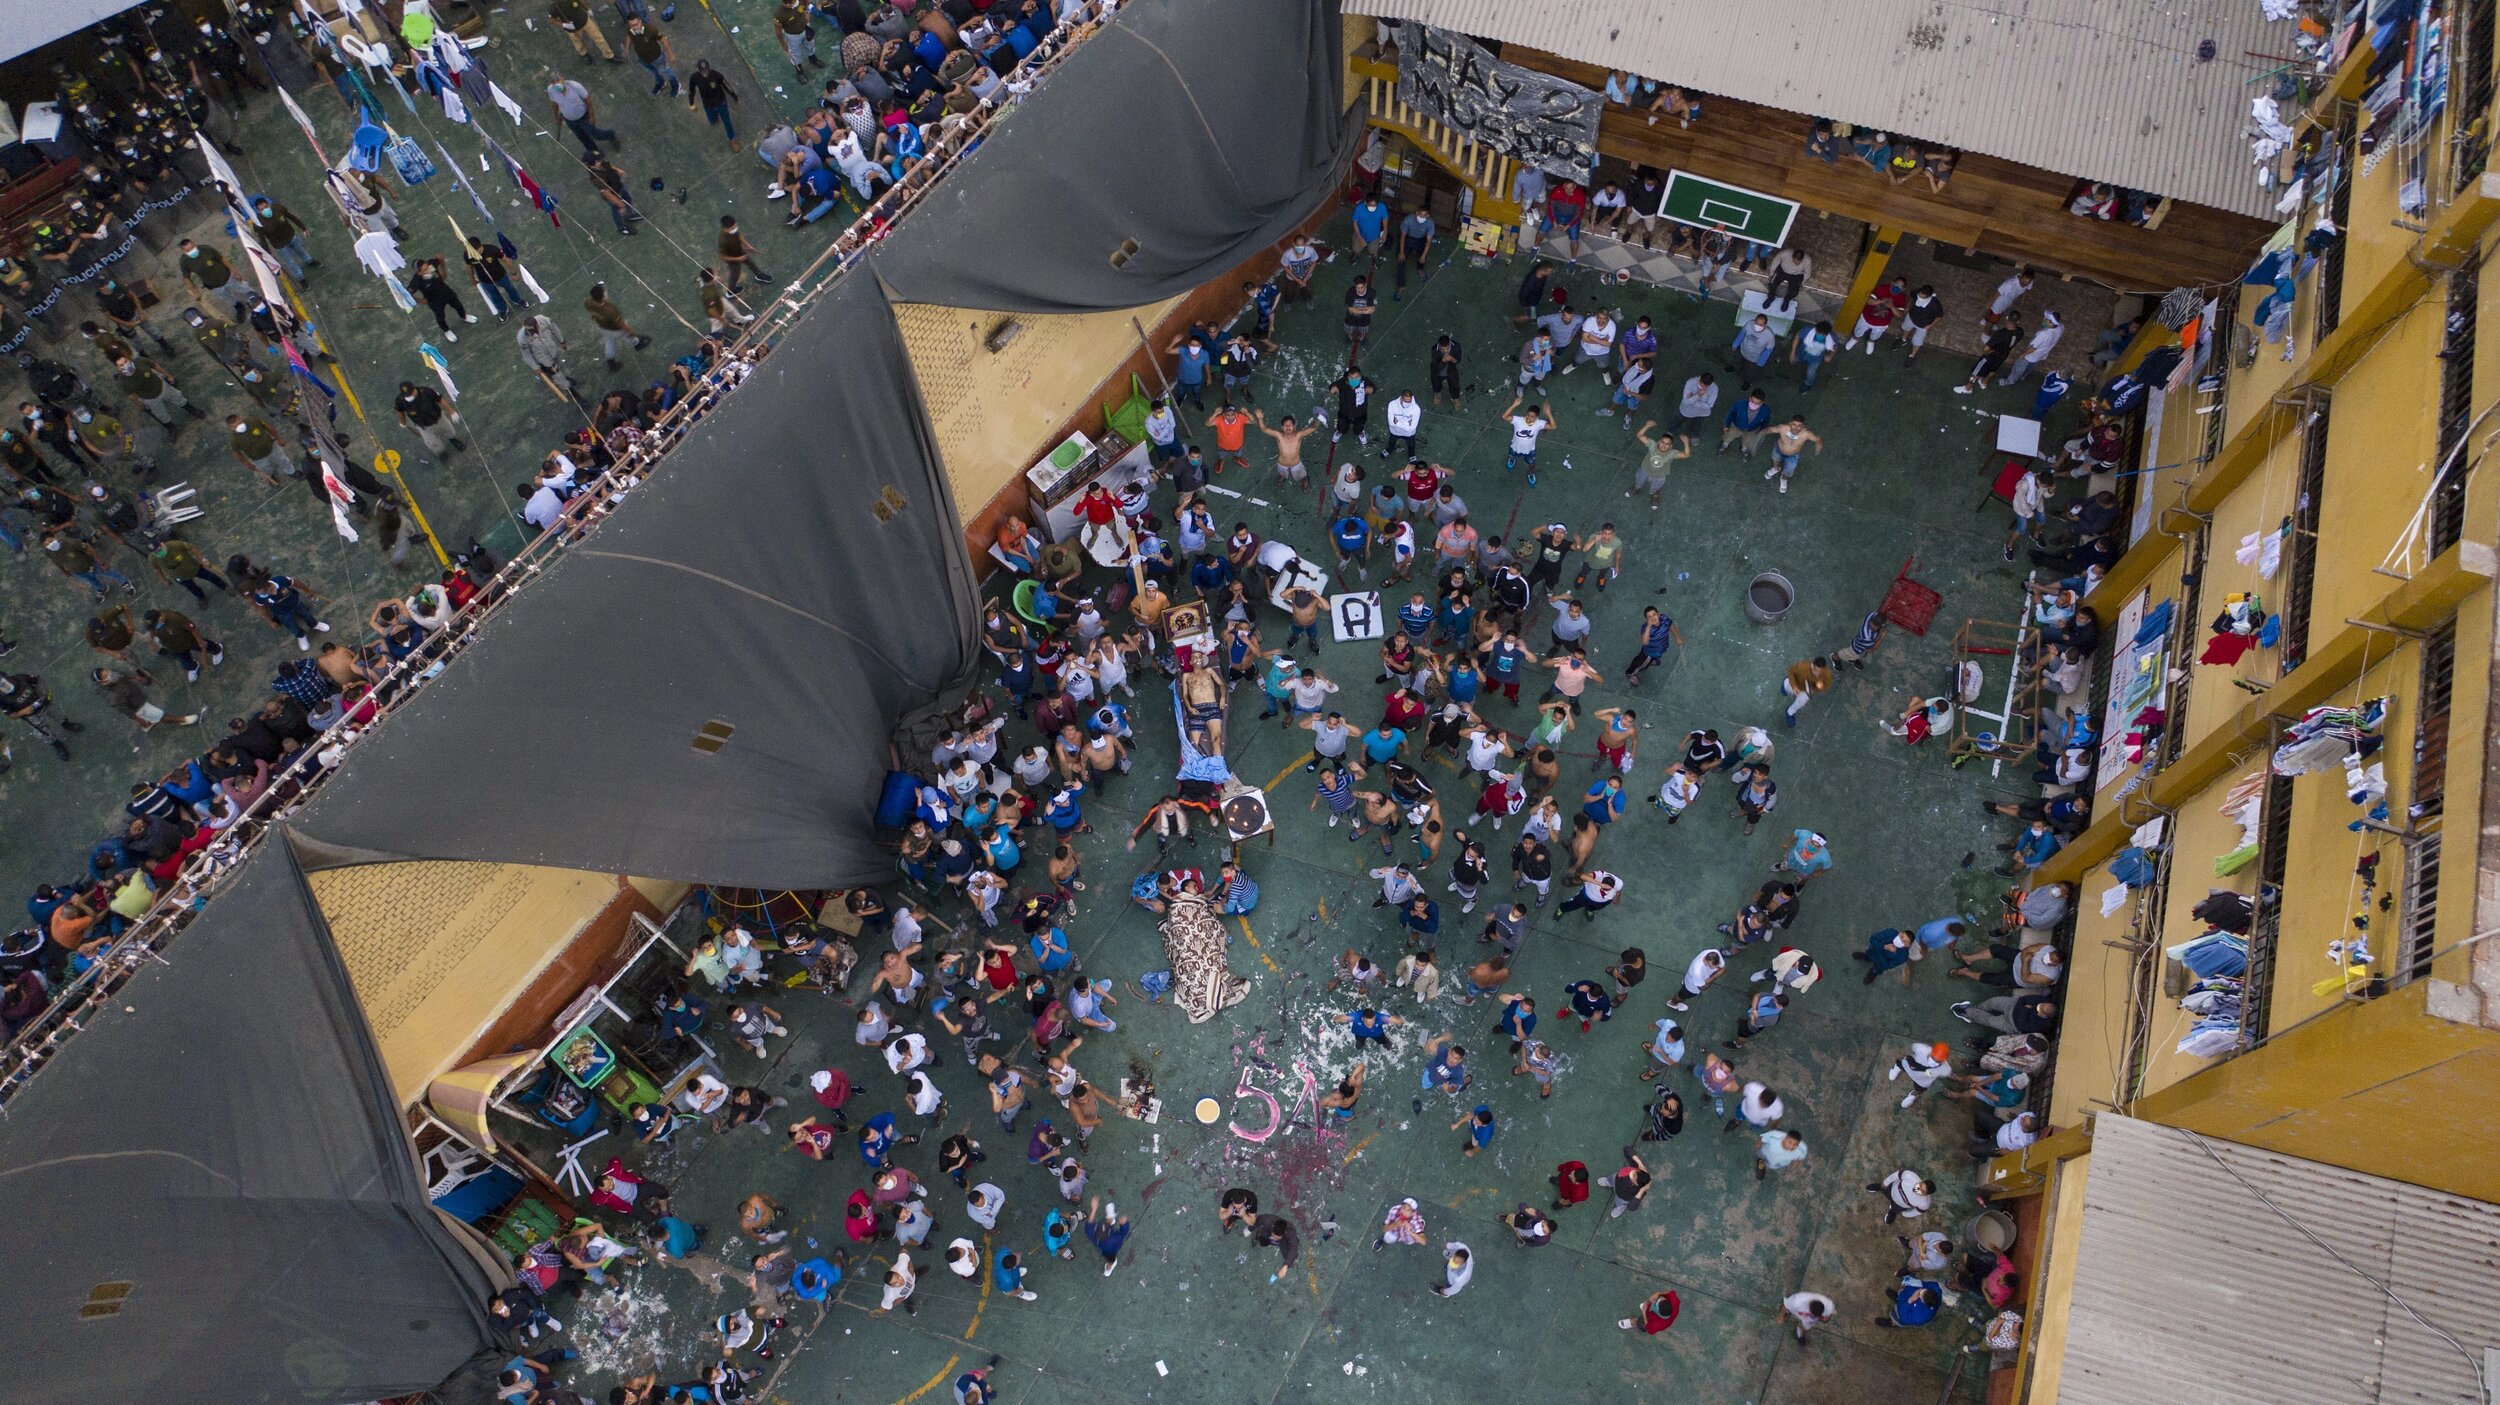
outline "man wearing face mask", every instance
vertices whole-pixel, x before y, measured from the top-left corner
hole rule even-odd
[[[1372,388],[1358,368],[1350,366],[1337,383],[1338,401],[1337,421],[1332,434],[1332,442],[1341,440],[1351,432],[1361,444],[1368,444],[1367,426]]]

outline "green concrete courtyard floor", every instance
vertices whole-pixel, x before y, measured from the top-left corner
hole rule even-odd
[[[773,120],[796,120],[823,84],[823,70],[797,83],[772,36],[770,0],[723,0],[709,9],[689,4],[666,29],[683,74],[704,58],[732,79],[741,148],[735,151],[682,100],[653,95],[639,65],[578,59],[537,8],[518,6],[499,14],[483,53],[497,80],[529,113],[524,133],[493,113],[479,123],[559,199],[560,230],[529,204],[502,170],[481,171],[479,138],[433,111],[417,117],[385,93],[383,115],[396,131],[449,149],[553,302],[542,308],[570,338],[568,365],[586,399],[665,380],[670,362],[693,349],[705,326],[695,273],[713,258],[720,216],[736,213],[774,275],[793,279],[834,239],[841,217],[785,231],[786,206],[768,200],[753,138]],[[323,369],[357,399],[369,424],[341,403],[348,450],[369,466],[379,448],[400,452],[409,489],[450,551],[477,540],[504,558],[521,542],[516,488],[584,417],[528,374],[508,323],[497,322],[461,272],[454,228],[479,236],[489,227],[446,174],[394,193],[410,262],[440,254],[476,323],[446,341],[427,312],[403,313],[356,262],[309,145],[274,97],[260,96],[243,120],[234,164],[249,189],[283,201],[311,226],[306,242],[322,263],[300,293],[336,364]],[[12,767],[0,780],[0,886],[13,906],[35,883],[75,877],[88,846],[115,823],[130,783],[184,763],[269,694],[275,668],[297,656],[293,641],[229,596],[202,607],[125,551],[110,563],[142,587],[132,606],[180,609],[228,647],[226,664],[191,683],[161,660],[152,696],[172,714],[201,713],[202,724],[139,735],[96,697],[86,674],[98,662],[81,633],[93,607],[86,587],[61,577],[33,553],[0,555],[0,636],[20,642],[5,667],[43,675],[67,715],[88,725],[66,764],[11,723]],[[162,466],[158,484],[191,483],[205,515],[181,529],[216,564],[239,552],[312,583],[331,598],[317,604],[340,642],[365,642],[370,607],[438,577],[433,554],[419,541],[395,568],[369,533],[357,544],[336,535],[327,509],[298,481],[264,488],[226,451],[223,415],[252,409],[240,388],[194,345],[174,310],[190,301],[172,261],[174,241],[188,234],[240,261],[218,214],[198,200],[155,217],[165,253],[138,252],[116,275],[150,277],[165,300],[152,319],[176,350],[142,342],[209,417],[168,436],[112,390],[112,367],[75,331],[81,320],[104,321],[85,291],[68,292],[30,348],[83,374]],[[591,87],[646,221],[631,238],[617,234],[578,161],[578,144],[548,115],[543,88],[557,72]],[[390,412],[399,381],[437,385],[418,348],[428,341],[446,354],[472,447],[438,461]],[[607,372],[582,299],[596,281],[655,342]],[[333,159],[348,148],[352,119],[332,88],[281,58],[282,69]],[[33,398],[10,369],[7,405]],[[119,488],[138,487],[125,470],[107,479]],[[820,41],[829,56],[837,46],[828,23]],[[749,286],[751,310],[771,298]]]
[[[1125,897],[1155,856],[1121,840],[1174,771],[1175,744],[1159,677],[1139,677],[1137,769],[1088,803],[1087,888],[1068,926],[1089,972],[1119,981],[1118,1032],[1089,1035],[1073,1062],[1101,1087],[1143,1071],[1167,1101],[1159,1125],[1111,1117],[1086,1156],[1093,1180],[1138,1226],[1120,1271],[1106,1280],[1088,1256],[1034,1267],[1032,1304],[950,1277],[935,1254],[970,1222],[933,1163],[943,1133],[970,1126],[1009,1200],[998,1234],[974,1238],[1034,1258],[1055,1185],[997,1130],[980,1083],[940,1038],[950,1112],[900,1159],[940,1191],[914,1316],[872,1316],[882,1269],[859,1259],[830,1308],[801,1307],[768,1370],[773,1400],[942,1401],[955,1374],[998,1354],[1005,1401],[1380,1401],[1650,1399],[1716,1402],[1924,1402],[1982,1397],[1970,1299],[1921,1332],[1879,1327],[1907,1228],[1959,1233],[1973,1209],[1962,1106],[1933,1099],[1904,1111],[1884,1069],[1914,1040],[1965,1039],[1947,1004],[1987,992],[1933,969],[1867,986],[1848,957],[1873,929],[1995,907],[2000,828],[1974,802],[2018,793],[1983,762],[1955,772],[1938,744],[1909,749],[1876,727],[1948,677],[1953,627],[1968,617],[2011,618],[2020,568],[2001,562],[2002,508],[1980,511],[1984,416],[2029,409],[2029,389],[1955,397],[1960,360],[1850,356],[1812,393],[1772,378],[1774,416],[1799,408],[1826,442],[1782,497],[1753,462],[1699,444],[1657,512],[1625,496],[1637,450],[1593,369],[1549,383],[1557,418],[1536,488],[1503,468],[1514,267],[1459,262],[1385,309],[1365,366],[1387,392],[1424,387],[1424,352],[1441,331],[1461,338],[1476,387],[1461,411],[1426,409],[1423,449],[1450,468],[1485,532],[1614,521],[1632,543],[1624,577],[1592,601],[1600,684],[1591,704],[1636,708],[1643,728],[1632,810],[1598,842],[1593,862],[1627,878],[1625,899],[1594,923],[1537,913],[1511,988],[1534,994],[1567,1066],[1550,1101],[1510,1073],[1491,1004],[1387,998],[1404,1020],[1353,1121],[1317,1130],[1306,1105],[1263,1142],[1261,1090],[1294,1106],[1305,1068],[1325,1087],[1348,1067],[1344,995],[1322,991],[1330,958],[1352,945],[1388,965],[1402,945],[1364,870],[1382,858],[1309,810],[1303,733],[1258,720],[1255,691],[1235,695],[1231,766],[1270,791],[1280,826],[1244,854],[1265,895],[1230,949],[1251,996],[1204,1026],[1142,999],[1134,978],[1167,965],[1153,917]],[[1810,1159],[1757,1184],[1749,1138],[1723,1134],[1701,1098],[1681,1138],[1644,1148],[1660,1182],[1644,1210],[1610,1222],[1600,1200],[1562,1213],[1552,1245],[1522,1250],[1495,1216],[1524,1201],[1546,1205],[1555,1164],[1578,1158],[1604,1174],[1643,1125],[1642,1046],[1687,961],[1760,883],[1797,825],[1828,835],[1838,866],[1810,884],[1789,941],[1813,952],[1828,976],[1733,1062],[1783,1095]],[[752,1132],[690,1137],[652,1161],[711,1239],[693,1265],[644,1269],[624,1299],[561,1309],[588,1357],[584,1387],[642,1368],[682,1380],[716,1350],[708,1324],[745,1294],[717,1271],[756,1252],[733,1234],[738,1199],[763,1190],[792,1207],[799,1251],[842,1245],[841,1203],[866,1177],[849,1153],[817,1165]],[[1644,803],[1689,728],[1754,724],[1776,738],[1781,807],[1757,835],[1742,837],[1722,778],[1675,828]],[[900,1104],[899,1082],[849,1041],[852,1003],[787,992],[775,1002],[795,1031],[766,1064],[733,1050],[729,1071],[808,1108],[808,1072],[839,1064],[863,1089],[852,1119]],[[1923,639],[1899,630],[1785,731],[1777,682],[1789,661],[1839,646],[1910,555],[1945,606]],[[1317,310],[1291,311],[1256,393],[1262,408],[1306,414],[1342,351],[1334,312],[1352,272],[1342,260],[1322,271]],[[1602,296],[1662,327],[1661,386],[1723,366],[1733,308],[1611,287]],[[1325,553],[1317,499],[1277,483],[1260,456],[1219,480],[1218,518]],[[1215,1233],[1215,1199],[1242,1184],[1303,1228],[1301,1268],[1272,1287],[1273,1253]],[[1408,1195],[1425,1207],[1431,1242],[1466,1241],[1480,1258],[1472,1287],[1443,1301],[1431,1249],[1369,1250],[1385,1205]],[[1631,944],[1645,948],[1654,974],[1612,1022],[1585,1034],[1549,1013]],[[1316,654],[1350,719],[1377,718],[1375,645],[1332,642]],[[1634,690],[1618,678],[1644,604],[1673,614],[1686,645]],[[1891,1227],[1863,1186],[1905,1166],[1937,1180],[1938,1206],[1921,1222]],[[1417,1098],[1423,1036],[1446,1029],[1470,1049],[1469,1096]],[[1683,1017],[1696,1050],[1731,1035],[1757,947]],[[1451,846],[1429,878],[1444,907],[1443,965],[1455,976],[1476,959],[1484,910],[1463,918],[1443,887]],[[1800,1347],[1774,1321],[1781,1296],[1804,1287],[1832,1295],[1840,1318]],[[1775,627],[1747,621],[1743,590],[1765,568],[1797,582],[1797,609]],[[1615,1326],[1661,1286],[1681,1294],[1683,1318],[1655,1339]],[[1501,1118],[1491,1149],[1467,1160],[1449,1123],[1480,1099]],[[1461,767],[1425,762],[1455,828],[1475,798]],[[1567,794],[1587,785],[1596,760],[1583,730],[1564,761]],[[1488,838],[1501,901],[1513,826]],[[1201,1095],[1225,1105],[1224,1121],[1202,1128],[1187,1113]],[[1522,731],[1531,709],[1495,699],[1484,712]],[[1586,275],[1567,280],[1583,305],[1601,294]],[[1211,843],[1175,855],[1212,865]],[[1011,723],[1007,753],[1032,739]]]

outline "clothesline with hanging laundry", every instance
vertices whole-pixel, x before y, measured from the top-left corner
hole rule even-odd
[[[2276,775],[2295,776],[2328,769],[2344,769],[2347,758],[2365,760],[2385,745],[2382,730],[2390,700],[2382,696],[2357,705],[2330,704],[2312,708],[2286,731],[2285,740],[2277,747],[2269,767]]]

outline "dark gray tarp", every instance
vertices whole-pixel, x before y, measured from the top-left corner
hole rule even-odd
[[[492,1343],[485,1302],[496,1286],[427,1202],[386,1076],[320,915],[285,844],[267,843],[178,941],[170,964],[152,964],[86,1017],[87,1029],[13,1100],[0,1124],[0,1329],[10,1398],[67,1401],[349,1402],[430,1389]]]
[[[569,550],[508,604],[456,660],[365,742],[295,824],[318,847],[405,858],[505,861],[751,887],[813,887],[888,875],[893,855],[875,842],[873,818],[896,721],[969,676],[979,605],[952,501],[894,317],[874,279],[853,275],[830,293],[589,540]],[[717,752],[696,749],[697,729],[716,721],[734,729]]]
[[[871,823],[893,730],[903,718],[969,684],[977,658],[977,594],[939,453],[881,280],[899,300],[1006,310],[1088,310],[1144,306],[1223,274],[1291,229],[1332,193],[1352,129],[1342,110],[1337,0],[1159,0],[1126,9],[1027,98],[882,246],[804,318],[770,358],[597,532],[530,584],[447,670],[366,740],[296,823],[315,864],[409,858],[505,861],[759,888],[808,888],[873,880],[893,871]],[[715,721],[735,729],[717,752],[695,750],[696,730]],[[1128,238],[1140,246],[1124,270],[1108,258]]]
[[[880,249],[876,265],[900,301],[1008,311],[1071,312],[1137,307],[1190,291],[1285,236],[1331,193],[1360,122],[1347,120],[1342,89],[1342,25],[1337,0],[1156,0],[1128,8],[995,126],[981,147]],[[1132,239],[1137,251],[1116,268],[1111,256]]]

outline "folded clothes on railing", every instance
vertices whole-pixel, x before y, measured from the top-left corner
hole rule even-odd
[[[2245,938],[2216,930],[2207,932],[2189,941],[2165,948],[2165,954],[2178,961],[2200,979],[2224,976],[2233,977],[2244,975],[2248,964],[2248,948]]]

